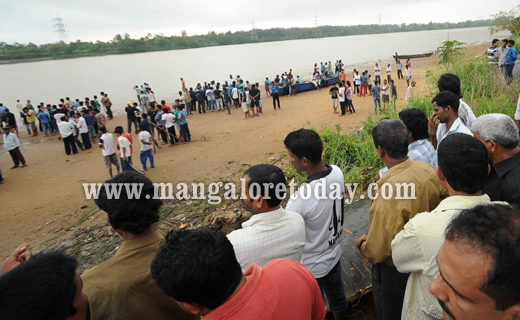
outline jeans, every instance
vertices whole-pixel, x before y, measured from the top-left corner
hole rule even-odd
[[[142,151],[141,150],[140,157],[141,163],[143,167],[144,170],[148,170],[146,165],[148,158],[150,162],[150,167],[153,168],[155,167],[154,162],[154,158],[153,154],[152,149],[148,149],[150,150]]]
[[[402,71],[403,70],[397,70],[398,78],[398,79],[402,79],[403,78]]]
[[[288,86],[289,90],[289,95],[292,95],[292,86],[290,85]]]
[[[351,113],[356,112],[352,103],[352,100],[346,99],[346,105],[348,106],[350,114]]]
[[[212,99],[210,99],[211,107],[211,111],[214,111],[216,106],[216,100]]]
[[[223,106],[222,99],[220,98],[216,100],[216,107],[217,111],[220,110],[224,109],[223,108]]]
[[[345,115],[346,111],[346,101],[340,101],[341,113],[341,115]]]
[[[174,125],[166,129],[170,133],[169,138],[171,145],[175,145],[174,144],[179,142],[179,140],[176,135],[175,128],[175,126]]]
[[[133,170],[130,164],[131,160],[131,156],[130,156],[126,158],[128,159],[127,160],[123,160],[123,157],[120,157],[121,164],[122,170],[123,172],[127,171],[131,171]]]
[[[226,108],[228,112],[228,114],[231,114],[230,110],[230,106],[231,102],[230,100],[226,100],[225,103]]]
[[[280,104],[279,93],[277,92],[272,92],[271,94],[273,101],[273,106],[275,110],[276,108],[276,101],[278,104],[278,109],[280,109]]]
[[[133,119],[127,119],[128,131],[128,133],[131,133],[131,129],[133,123],[134,125],[134,127],[137,132],[138,125],[136,120],[135,118]]]
[[[204,100],[199,100],[198,103],[198,110],[199,114],[202,113],[206,113],[204,102]]]
[[[28,134],[31,134],[30,125],[27,123],[25,123],[25,126],[27,130]]]
[[[111,106],[105,106],[108,118],[111,119],[113,119],[113,115],[111,110]]]
[[[48,136],[48,130],[50,134],[51,132],[52,134],[51,128],[49,123],[43,123],[42,126],[43,130],[45,134],[45,136]]]
[[[378,104],[379,106],[380,113],[382,113],[381,109],[381,105],[380,98],[374,98],[375,112],[377,115],[377,108]]]
[[[509,65],[505,65],[504,68],[505,79],[508,84],[510,84],[513,80],[513,70],[515,65],[513,64]]]
[[[67,155],[70,155],[72,149],[72,154],[77,154],[77,150],[74,139],[74,137],[72,134],[65,138],[62,138],[65,147],[65,151]]]
[[[342,312],[349,308],[348,304],[343,287],[343,283],[341,279],[341,259],[336,264],[330,271],[328,274],[321,278],[316,279],[322,293],[322,296],[326,296],[329,303],[330,311],[334,313]]]
[[[373,265],[372,270],[372,291],[376,308],[378,320],[387,319],[401,319],[401,315],[408,277],[408,273],[404,274],[397,271],[396,267],[383,263],[378,263]]]
[[[191,102],[185,102],[186,110],[187,114],[191,114],[192,112],[192,107]]]
[[[79,140],[77,135],[74,135],[73,138],[76,144],[80,149],[80,150],[84,150],[84,146],[83,145]]]
[[[381,80],[379,75],[376,75],[375,77],[375,81],[378,81],[379,84],[381,84]]]
[[[391,84],[391,75],[387,75],[388,84]]]
[[[95,131],[94,126],[88,126],[89,134],[89,136],[91,139],[96,137],[97,133],[96,135],[96,129]]]
[[[81,133],[81,136],[84,147],[88,150],[89,149],[92,147],[90,141],[88,132],[86,133]]]
[[[191,141],[191,135],[189,130],[188,123],[185,123],[180,125],[181,129],[181,132],[183,136],[185,142]]]

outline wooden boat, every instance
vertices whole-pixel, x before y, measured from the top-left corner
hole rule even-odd
[[[407,59],[418,58],[429,57],[433,55],[433,53],[422,53],[422,54],[404,55],[398,55],[398,59]],[[395,55],[393,55],[394,60],[395,59]]]
[[[348,205],[345,205],[343,231],[340,244],[342,251],[342,272],[341,276],[346,296],[351,300],[358,298],[371,290],[371,264],[364,261],[356,247],[356,239],[367,233],[369,228],[368,224],[368,220],[370,205],[370,200],[368,198],[356,201]]]
[[[295,89],[296,93],[312,90],[316,89],[315,85],[311,82],[305,82],[303,83],[299,83],[295,84]],[[324,80],[321,81],[320,85],[321,87],[325,87],[329,85],[331,85],[340,81],[339,79],[339,75],[334,75],[331,77],[329,77]],[[283,92],[283,86],[279,84],[278,89],[279,87],[279,92]]]

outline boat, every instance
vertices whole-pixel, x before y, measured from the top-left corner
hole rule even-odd
[[[311,82],[305,82],[303,83],[296,83],[295,85],[295,89],[296,93],[312,90],[316,89],[315,85]],[[332,77],[329,77],[324,80],[321,81],[320,86],[321,87],[325,87],[339,82],[339,75],[332,75]],[[279,87],[279,92],[283,92],[283,86],[279,84],[278,89]]]
[[[431,52],[429,53],[414,54],[410,55],[398,55],[398,59],[407,59],[418,58],[429,57],[433,55],[433,53]],[[393,55],[394,60],[395,59],[395,55]]]

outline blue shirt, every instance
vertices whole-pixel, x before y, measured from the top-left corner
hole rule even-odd
[[[93,120],[92,115],[88,114],[82,117],[84,118],[87,125],[88,126],[93,126]]]
[[[177,116],[179,120],[178,121],[180,125],[183,125],[187,123],[187,119],[186,112],[183,108],[183,110],[179,111],[177,115]]]
[[[373,98],[375,99],[379,99],[380,97],[380,86],[378,85],[376,85],[372,87]]]
[[[301,84],[302,82],[303,84],[303,81],[299,76],[297,79],[297,82]]]
[[[2,115],[6,113],[6,110],[7,108],[3,106],[0,106],[0,115]]]
[[[44,112],[39,112],[41,113],[38,113],[37,117],[38,117],[42,125],[43,124],[48,124],[49,122],[49,118],[48,114]]]
[[[80,102],[76,102],[72,104],[71,107],[71,108],[76,109],[80,106],[79,103]]]
[[[402,70],[402,65],[403,64],[399,63],[397,65],[397,70]]]
[[[278,84],[274,83],[276,84],[271,84],[270,88],[272,93],[278,93]]]
[[[367,77],[362,75],[361,77],[360,75],[360,79],[361,85],[366,85],[367,79]]]
[[[144,125],[146,126],[145,130],[149,132],[150,132],[150,125],[148,121],[148,119],[143,119],[140,123],[140,125]]]
[[[513,46],[509,48],[508,52],[507,52],[505,65],[510,65],[515,64],[515,60],[517,60],[517,52],[515,47]]]

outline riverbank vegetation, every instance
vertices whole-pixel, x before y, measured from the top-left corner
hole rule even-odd
[[[0,41],[0,60],[39,59],[51,59],[68,58],[114,54],[134,53],[194,48],[251,43],[251,31],[245,31],[218,33],[211,31],[204,35],[187,36],[184,30],[180,36],[165,36],[161,34],[151,35],[137,39],[131,38],[130,34],[119,34],[109,41],[86,42],[79,40],[68,43],[61,42],[38,45],[32,43],[24,44],[19,43],[9,44]],[[475,27],[492,26],[494,20],[486,20],[468,21],[456,23],[446,23],[402,24],[341,26],[320,26],[320,37],[332,37],[403,32]],[[258,42],[266,42],[315,38],[315,28],[273,28],[271,29],[256,29],[258,36]]]
[[[398,111],[407,108],[417,108],[423,110],[429,118],[434,111],[430,100],[438,93],[437,81],[443,73],[455,73],[461,80],[461,88],[464,101],[470,105],[477,117],[484,114],[493,113],[503,113],[514,117],[520,92],[520,80],[516,80],[512,85],[506,85],[502,75],[496,66],[488,66],[486,56],[473,57],[467,54],[454,55],[448,62],[436,65],[427,71],[426,85],[424,91],[418,94],[410,101],[402,101],[394,108],[390,108],[382,114],[370,116],[363,124],[363,128],[352,133],[342,133],[338,124],[335,128],[320,128],[316,130],[320,135],[324,144],[323,158],[325,163],[336,165],[341,168],[345,176],[345,182],[352,183],[357,183],[365,189],[368,184],[373,182],[378,170],[385,165],[377,157],[371,134],[372,129],[377,122],[385,117],[398,119]],[[302,183],[306,177],[295,170],[291,166],[284,169],[288,174],[288,179],[295,178],[295,182]]]

